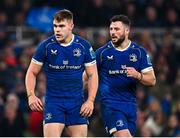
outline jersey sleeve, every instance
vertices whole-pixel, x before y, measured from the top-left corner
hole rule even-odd
[[[141,51],[141,58],[140,65],[140,69],[142,73],[147,72],[151,70],[153,70],[153,69],[150,57],[147,53],[145,49],[142,48]]]
[[[32,62],[34,62],[34,63],[39,65],[43,65],[43,64],[45,60],[46,54],[46,50],[45,45],[43,42],[39,44],[37,48],[35,53],[32,58]]]
[[[89,43],[86,44],[85,53],[85,66],[90,66],[96,63],[96,56],[94,51],[92,47]]]
[[[100,69],[101,65],[101,50],[99,49],[97,49],[95,53],[96,53],[96,59],[98,71]]]

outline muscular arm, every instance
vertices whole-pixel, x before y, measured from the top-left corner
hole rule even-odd
[[[28,97],[32,95],[34,95],[34,91],[36,82],[36,77],[37,75],[40,71],[42,66],[39,65],[32,62],[31,62],[27,71],[26,76],[25,82],[26,86],[26,89]]]
[[[96,64],[95,64],[91,66],[87,66],[85,70],[87,75],[87,80],[88,94],[88,98],[87,100],[93,101],[93,103],[97,92],[98,84],[98,77],[97,68]]]
[[[35,92],[33,91],[35,91],[36,77],[37,75],[40,71],[42,66],[34,63],[32,62],[31,62],[26,74],[25,82],[28,99],[28,102],[30,107],[32,111],[42,111],[43,109],[43,105],[41,101],[38,97],[35,96]]]
[[[87,117],[91,116],[92,113],[94,108],[94,102],[97,91],[98,85],[98,77],[96,64],[95,64],[91,66],[87,66],[83,75],[83,83],[85,88],[87,85],[88,91],[88,98],[86,102],[81,106],[81,109],[80,114],[83,116]]]
[[[127,75],[128,77],[132,77],[140,81],[143,85],[150,86],[154,86],[156,82],[155,73],[154,75],[154,70],[146,71],[148,72],[141,73],[137,71],[132,67],[126,67],[127,71]]]
[[[150,86],[154,86],[156,82],[156,80],[155,75],[153,70],[143,73],[140,74],[139,72],[139,76],[141,77],[138,78],[143,85]]]

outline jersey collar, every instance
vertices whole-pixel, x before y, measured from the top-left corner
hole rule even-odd
[[[131,44],[131,40],[129,43],[127,47],[123,49],[119,50],[121,49],[116,48],[112,42],[111,40],[111,45],[117,50],[122,52],[123,51],[127,50],[130,46]]]
[[[70,42],[66,44],[62,44],[60,43],[61,46],[66,46],[64,47],[69,46],[71,45],[71,44],[74,40],[74,34],[72,34],[72,38]]]

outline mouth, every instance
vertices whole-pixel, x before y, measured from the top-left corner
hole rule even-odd
[[[117,38],[118,37],[111,37],[112,41],[115,41]]]
[[[60,34],[56,34],[57,39],[58,38],[62,38],[64,36]]]

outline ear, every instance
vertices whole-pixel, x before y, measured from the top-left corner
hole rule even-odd
[[[74,27],[74,24],[72,20],[71,19],[69,23],[70,25],[70,26],[71,31]]]
[[[130,29],[131,28],[127,27],[125,28],[125,32],[128,36],[129,35]]]
[[[71,28],[72,30],[74,27],[74,23],[72,21]]]

